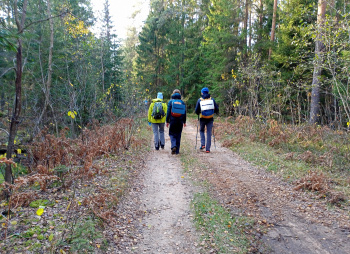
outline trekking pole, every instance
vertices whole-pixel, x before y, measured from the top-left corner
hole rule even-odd
[[[216,150],[216,141],[214,133],[215,134],[214,132],[215,128],[214,127],[214,123],[213,126],[213,132],[212,136],[214,137],[214,145]]]
[[[199,120],[199,116],[198,114],[197,128],[196,138],[195,151],[197,147],[197,143],[198,129]]]

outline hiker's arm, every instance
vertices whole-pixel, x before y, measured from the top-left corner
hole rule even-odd
[[[198,116],[200,113],[200,100],[198,100],[196,104],[195,111],[195,112]]]
[[[186,126],[186,118],[187,110],[187,106],[186,108],[183,120],[184,126]],[[186,105],[185,104],[185,106],[186,106]]]
[[[168,114],[168,109],[167,111],[168,108],[166,103],[163,103],[163,105],[164,109],[163,109],[166,114],[165,118],[165,120]]]
[[[152,102],[151,104],[148,111],[148,122],[151,122],[151,118],[154,104]]]
[[[169,123],[170,123],[170,119],[171,107],[171,100],[170,100],[167,107],[166,122]]]
[[[214,113],[218,114],[219,112],[219,107],[213,98],[214,104]]]

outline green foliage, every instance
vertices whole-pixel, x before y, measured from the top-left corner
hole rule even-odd
[[[250,240],[246,237],[245,232],[252,228],[254,224],[253,220],[247,217],[237,217],[233,216],[224,208],[208,195],[208,193],[196,193],[192,202],[192,206],[195,216],[195,226],[205,233],[201,237],[207,246],[214,245],[219,253],[247,253],[250,246]]]
[[[45,200],[40,199],[33,201],[28,205],[33,208],[38,208],[40,206],[50,206],[54,205],[54,203],[49,201],[50,200]]]
[[[294,0],[278,4],[277,13],[276,35],[273,42],[270,38],[272,24],[273,0],[260,1],[259,5],[233,0],[216,0],[199,3],[192,1],[153,1],[150,14],[139,38],[137,65],[138,76],[143,90],[150,93],[150,97],[160,90],[167,93],[176,87],[181,89],[190,109],[195,103],[203,86],[208,86],[223,112],[229,115],[240,114],[258,117],[271,118],[299,125],[309,118],[310,102],[310,94],[314,64],[314,40],[317,33],[317,0]],[[326,9],[329,16],[325,23],[330,36],[325,32],[323,37],[326,47],[326,61],[323,67],[321,104],[325,105],[322,112],[322,123],[329,123],[344,117],[349,118],[347,91],[347,79],[338,77],[348,77],[347,53],[349,28],[347,15],[349,7],[344,1],[335,3],[340,11],[336,12],[331,8]],[[331,102],[333,99],[342,107],[338,110]],[[232,106],[236,100],[240,101],[240,107]],[[249,12],[256,13],[251,16]]]
[[[72,251],[92,251],[96,248],[90,243],[92,242],[103,237],[101,233],[97,228],[99,224],[98,220],[90,218],[86,219],[78,222],[70,239],[69,240],[70,245],[71,243]]]
[[[22,233],[22,237],[26,238],[30,238],[33,237],[34,234],[37,234],[38,236],[42,234],[43,231],[44,233],[43,228],[42,230],[39,226],[35,226],[35,227],[30,228],[24,232]]]

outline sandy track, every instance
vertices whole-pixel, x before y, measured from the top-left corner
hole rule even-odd
[[[335,208],[330,211],[324,201],[314,199],[312,195],[302,192],[293,190],[294,186],[282,181],[277,177],[250,164],[228,149],[221,147],[220,143],[216,141],[217,148],[212,147],[212,152],[208,154],[193,149],[190,153],[200,161],[207,164],[206,170],[199,165],[194,165],[193,172],[197,172],[197,180],[204,180],[210,183],[212,195],[224,206],[237,216],[253,216],[262,226],[269,226],[266,232],[261,235],[261,240],[266,246],[259,250],[254,250],[258,253],[286,253],[295,254],[328,253],[341,254],[350,253],[350,227],[349,214],[345,211]],[[198,233],[194,229],[190,207],[190,203],[195,190],[186,177],[182,178],[182,168],[179,156],[170,155],[170,141],[166,130],[166,143],[165,150],[155,151],[150,140],[151,151],[143,169],[129,195],[123,202],[118,212],[134,225],[130,225],[129,238],[119,239],[119,251],[114,253],[171,253],[176,254],[191,253],[207,253],[198,247]],[[196,130],[195,126],[188,124],[183,133],[183,138],[195,146]],[[121,230],[125,229],[124,222],[121,226]]]
[[[146,170],[144,176],[144,187],[140,196],[141,207],[145,212],[145,216],[142,222],[143,224],[142,240],[138,246],[138,253],[198,253],[195,245],[197,241],[195,231],[192,224],[192,219],[190,209],[190,202],[192,198],[192,189],[188,182],[182,176],[182,169],[179,155],[170,155],[170,140],[166,132],[166,141],[165,150],[152,151],[146,164]]]
[[[350,227],[349,214],[345,211],[338,209],[329,210],[324,202],[314,199],[306,193],[292,190],[294,186],[282,181],[264,170],[253,166],[228,149],[222,147],[218,141],[215,150],[213,141],[212,153],[208,154],[196,151],[192,153],[208,164],[208,170],[204,170],[201,175],[212,184],[215,196],[225,206],[238,215],[242,214],[254,217],[263,224],[271,225],[270,229],[262,238],[263,242],[267,245],[269,250],[273,253],[337,253],[341,254],[350,253]],[[196,131],[195,127],[189,125],[185,132],[185,137],[195,144]]]

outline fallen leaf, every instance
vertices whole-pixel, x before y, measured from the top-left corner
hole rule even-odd
[[[38,208],[38,210],[36,212],[37,215],[40,216],[44,213],[44,209],[42,208]]]

